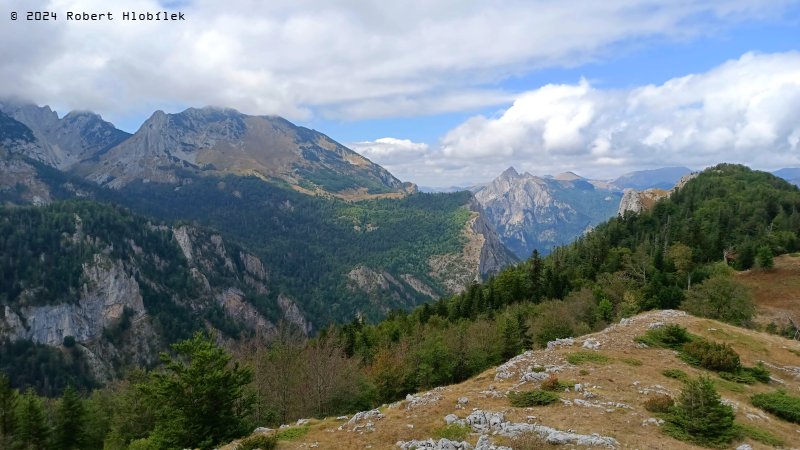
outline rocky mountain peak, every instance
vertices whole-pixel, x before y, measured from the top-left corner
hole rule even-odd
[[[510,179],[516,178],[520,176],[513,166],[510,166],[497,178]]]
[[[12,118],[28,127],[32,132],[38,147],[24,154],[29,157],[61,170],[69,169],[80,161],[91,158],[128,138],[130,134],[118,129],[97,114],[85,111],[72,111],[61,118],[48,106],[40,107],[32,104],[10,101],[0,102],[0,110]]]
[[[344,197],[366,198],[372,195],[403,195],[414,190],[413,186],[406,186],[387,171],[319,132],[298,126],[278,116],[250,116],[229,108],[206,107],[187,109],[179,113],[169,114],[159,111],[155,112],[130,139],[104,154],[98,162],[89,162],[80,168],[81,173],[92,181],[114,188],[120,188],[134,181],[138,181],[178,184],[186,173],[253,175],[267,179],[278,179],[306,193],[332,193]]]
[[[527,258],[534,248],[545,254],[554,246],[571,242],[588,228],[612,217],[619,203],[620,193],[591,183],[571,172],[559,175],[560,179],[553,177],[539,177],[526,173],[520,176],[512,167],[474,194],[486,213],[486,219],[496,230],[502,242],[519,258]]]

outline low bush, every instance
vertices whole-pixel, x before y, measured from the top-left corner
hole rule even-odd
[[[256,435],[243,439],[236,448],[236,450],[271,450],[275,448],[277,444],[276,438],[274,436],[260,435]]]
[[[785,420],[796,423],[800,423],[800,397],[787,394],[785,391],[774,391],[776,392],[757,394],[751,398],[752,404]]]
[[[467,426],[456,424],[450,424],[433,430],[433,436],[438,439],[447,439],[453,441],[465,441],[469,435],[471,429]]]
[[[654,394],[649,397],[645,400],[643,404],[646,410],[650,412],[659,413],[666,413],[670,411],[673,407],[675,403],[672,397],[668,395],[664,394]]]
[[[718,372],[728,372],[735,373],[740,370],[741,364],[739,356],[729,344],[716,343],[698,339],[688,343],[684,344],[681,355],[688,363]]]
[[[665,369],[662,373],[664,376],[682,381],[688,380],[688,375],[683,371],[679,369]]]
[[[645,334],[634,339],[638,342],[643,343],[651,347],[669,348],[678,349],[684,344],[692,341],[693,337],[685,328],[675,324],[668,324],[668,325],[658,328],[648,330]]]
[[[766,384],[770,383],[771,379],[771,374],[769,370],[765,367],[764,363],[759,361],[755,367],[743,369],[746,371],[758,381]]]
[[[278,431],[274,437],[278,440],[293,440],[298,439],[306,435],[309,430],[309,426],[301,426],[299,427],[295,427],[285,428]]]
[[[540,388],[547,391],[559,391],[563,390],[560,383],[558,379],[555,375],[551,374],[546,380],[542,381]]]
[[[570,354],[566,356],[567,361],[571,364],[576,365],[580,365],[585,363],[606,364],[612,360],[609,357],[600,353],[588,351],[579,351]]]
[[[741,367],[737,372],[720,372],[719,376],[724,379],[733,382],[752,385],[758,382],[767,384],[771,381],[770,376],[771,374],[761,361],[754,367]]]
[[[530,390],[532,391],[512,392],[507,395],[511,404],[513,407],[521,407],[542,406],[551,404],[559,401],[559,395],[553,392],[540,390]]]
[[[739,433],[743,437],[748,437],[758,442],[774,447],[782,447],[786,444],[780,437],[776,436],[769,431],[749,424],[745,424],[737,423],[735,426]]]
[[[741,370],[735,373],[727,372],[719,372],[719,376],[723,379],[732,382],[751,385],[756,383],[757,381],[752,375],[744,370]]]

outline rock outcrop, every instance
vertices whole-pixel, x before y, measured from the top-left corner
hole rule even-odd
[[[572,173],[562,174],[556,177],[538,177],[528,173],[520,174],[510,167],[493,181],[477,190],[474,196],[485,211],[485,219],[497,232],[501,241],[519,258],[526,259],[535,248],[541,253],[548,253],[552,247],[570,242],[582,234],[589,228],[611,217],[618,205],[620,193],[603,183],[582,178]]]
[[[697,176],[699,172],[685,175],[679,179],[675,186],[668,190],[656,188],[651,188],[640,191],[628,188],[625,189],[618,208],[617,215],[621,216],[628,212],[639,213],[650,209],[660,200],[668,197],[674,192],[681,188],[689,181]]]
[[[517,257],[504,246],[494,229],[485,218],[485,212],[473,197],[466,206],[472,213],[462,232],[465,242],[462,252],[457,254],[449,254],[435,255],[428,260],[428,264],[431,270],[429,275],[440,282],[444,286],[449,294],[462,292],[472,281],[478,281],[492,274],[498,273],[503,268],[518,261]]]
[[[37,146],[26,152],[26,156],[62,170],[67,170],[78,162],[96,155],[120,143],[129,137],[129,133],[119,130],[96,114],[88,112],[73,111],[61,118],[47,106],[41,107],[29,104],[5,101],[0,103],[0,111],[24,124],[33,132]]]

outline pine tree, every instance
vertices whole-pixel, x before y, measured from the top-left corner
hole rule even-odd
[[[756,259],[758,266],[763,270],[768,270],[774,267],[773,255],[772,251],[769,246],[765,245],[758,248]]]
[[[734,421],[735,415],[731,407],[722,403],[711,379],[704,376],[695,379],[689,380],[682,391],[677,404],[667,420],[668,424],[666,431],[675,437],[706,445],[720,445],[730,442],[735,435]]]
[[[9,378],[4,373],[0,372],[0,448],[9,448],[16,424],[16,410],[18,398],[18,394],[16,390],[11,387]]]
[[[538,302],[542,297],[542,287],[543,263],[538,250],[534,249],[531,256],[528,261],[530,266],[529,276],[530,278],[531,293],[530,297],[534,302]]]
[[[47,448],[47,444],[49,437],[49,430],[41,401],[32,389],[29,388],[20,399],[17,412],[17,425],[15,433],[15,442],[20,450],[43,450]]]
[[[520,350],[523,351],[529,350],[533,347],[533,342],[529,330],[530,328],[524,316],[521,312],[518,312],[516,316],[516,322],[519,338]]]
[[[69,385],[65,390],[59,403],[58,408],[54,433],[54,448],[64,450],[81,450],[84,446],[86,412],[83,402],[72,385]]]
[[[153,374],[150,382],[141,387],[149,398],[156,417],[156,426],[149,439],[159,448],[210,448],[215,444],[240,436],[245,432],[245,419],[252,409],[253,398],[245,393],[245,388],[252,380],[252,371],[236,363],[231,365],[231,356],[216,344],[210,336],[198,332],[191,338],[173,345],[177,358],[162,353],[161,358],[165,366],[164,370]]]
[[[519,354],[520,347],[519,336],[519,331],[515,320],[507,319],[504,323],[502,330],[502,357],[505,359],[509,359]]]

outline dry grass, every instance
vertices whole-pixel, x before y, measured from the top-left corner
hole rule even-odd
[[[590,336],[602,343],[601,352],[611,360],[605,364],[569,365],[566,360],[567,356],[579,351],[583,339],[579,338],[574,346],[533,352],[519,367],[523,370],[536,364],[565,366],[558,374],[559,379],[575,380],[599,396],[591,401],[627,404],[630,408],[570,406],[559,403],[547,406],[523,408],[510,407],[507,397],[495,398],[480,393],[492,386],[501,393],[513,390],[529,390],[538,387],[537,381],[517,386],[518,376],[508,380],[495,380],[495,369],[490,369],[461,384],[447,387],[436,393],[442,397],[440,401],[409,410],[405,401],[396,406],[381,408],[386,418],[374,421],[375,431],[362,433],[336,430],[345,422],[332,419],[312,422],[307,435],[295,441],[278,443],[278,449],[306,449],[316,442],[319,449],[396,449],[396,441],[428,438],[445,425],[443,418],[452,413],[464,418],[475,408],[504,412],[510,421],[538,423],[563,430],[571,429],[583,434],[598,433],[616,438],[622,448],[657,449],[697,449],[693,445],[670,438],[653,425],[642,426],[642,421],[654,415],[645,409],[643,402],[661,386],[666,394],[676,397],[680,392],[683,382],[662,375],[665,369],[680,369],[691,377],[707,372],[690,366],[680,360],[671,349],[637,348],[634,338],[644,333],[651,322],[674,322],[686,327],[690,332],[718,342],[729,342],[741,357],[743,364],[753,366],[759,360],[765,361],[775,377],[783,381],[787,390],[796,392],[800,387],[800,374],[792,374],[790,367],[798,366],[800,344],[783,338],[691,316],[665,318],[654,312],[635,317],[631,325],[616,325]],[[729,382],[712,375],[723,398],[737,404],[737,421],[767,430],[787,443],[798,442],[797,426],[765,414],[750,404],[749,397],[755,393],[773,391],[777,384],[746,385]],[[536,437],[524,437],[513,448],[552,448]],[[561,391],[560,396],[567,400],[583,399],[582,393]],[[457,399],[463,396],[469,397],[469,402],[464,409],[456,409]],[[491,436],[495,443],[509,445],[510,439]],[[466,438],[473,446],[479,437],[473,433]],[[764,448],[762,444],[747,439],[754,448]],[[746,414],[761,415],[764,419],[749,419]],[[642,361],[642,365],[632,366],[630,360]]]
[[[787,314],[800,324],[800,257],[795,257],[788,255],[782,255],[774,259],[775,268],[767,272],[756,269],[737,274],[737,279],[746,285],[752,290],[757,308],[757,322],[764,325],[774,321],[780,326],[786,324]]]

